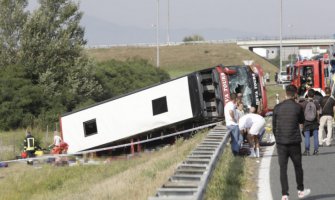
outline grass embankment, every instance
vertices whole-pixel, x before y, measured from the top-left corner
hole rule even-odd
[[[234,157],[230,150],[228,146],[224,152],[217,164],[215,170],[209,183],[206,191],[205,200],[224,200],[228,199],[241,200],[257,200],[257,187],[258,171],[259,163],[255,162],[260,159],[249,158],[245,157]]]
[[[261,65],[264,71],[270,73],[270,79],[271,81],[269,86],[267,86],[269,107],[271,108],[275,105],[276,93],[279,93],[281,99],[285,98],[281,86],[274,86],[274,75],[278,70],[278,68],[258,55],[250,51],[241,48],[235,44],[198,44],[196,45],[188,45],[170,46],[160,47],[160,67],[168,72],[171,78],[177,77],[199,70],[212,67],[221,64],[228,66],[231,65],[243,65],[243,60],[254,60],[254,62]],[[104,61],[112,59],[121,60],[125,60],[133,57],[137,57],[147,59],[152,65],[156,65],[156,47],[114,47],[116,48],[100,49],[88,49],[87,54],[92,58],[98,61]]]
[[[10,160],[15,159],[15,157],[20,155],[20,154],[23,149],[23,142],[26,135],[25,134],[25,130],[21,129],[16,129],[18,130],[4,132],[0,132],[0,161],[5,160]],[[45,132],[41,130],[33,130],[32,132],[33,136],[37,139],[39,145],[43,148],[47,148],[47,146],[53,143],[53,134],[54,133],[45,131]]]
[[[78,199],[137,199],[145,199],[155,194],[156,189],[160,187],[168,178],[173,172],[177,164],[184,160],[185,158],[205,136],[205,132],[200,132],[191,139],[183,141],[179,139],[175,145],[164,148],[159,151],[144,153],[131,159],[117,160],[112,160],[111,163],[98,165],[82,165],[70,167],[57,167],[41,164],[38,168],[21,163],[12,164],[7,168],[0,168],[0,199],[9,199],[14,200],[29,199],[40,200],[45,199],[52,200],[67,199],[71,200]]]
[[[261,65],[265,71],[270,73],[273,79],[274,73],[279,70],[273,65],[259,56],[247,50],[241,48],[235,44],[198,44],[196,45],[190,45],[168,46],[160,47],[160,68],[165,69],[170,75],[173,78],[195,71],[215,66],[219,64],[227,65],[243,65],[243,60],[254,60],[256,63]],[[100,49],[91,49],[87,50],[88,55],[98,61],[104,61],[112,59],[121,60],[125,60],[129,58],[136,57],[147,59],[152,65],[156,65],[156,47],[114,47],[116,48]]]
[[[196,145],[202,141],[206,133],[201,132],[188,140],[183,140],[179,139],[175,145],[164,148],[159,151],[143,153],[130,159],[123,158],[99,165],[81,165],[70,167],[57,167],[47,164],[43,164],[32,166],[27,165],[24,163],[13,163],[7,168],[0,169],[0,199],[9,199],[13,200],[28,199],[41,200],[47,199],[51,200],[66,199],[72,200],[77,199],[109,199],[146,199],[150,196],[154,196],[156,189],[166,182],[168,178],[174,171],[178,163],[182,161]],[[232,156],[229,145],[227,146],[224,153],[220,159],[214,172],[208,188],[206,192],[206,199],[241,199],[256,200],[257,185],[253,182],[257,179],[257,165],[254,159]]]

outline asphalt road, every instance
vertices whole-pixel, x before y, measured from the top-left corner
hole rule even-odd
[[[304,200],[335,200],[335,145],[334,140],[331,147],[319,147],[319,156],[303,156],[302,160],[304,173],[304,182],[305,188],[311,188],[311,194]],[[279,174],[279,168],[277,152],[276,146],[271,159],[270,172],[270,181],[271,189],[273,200],[281,200],[281,188]],[[289,191],[290,194],[289,199],[298,199],[297,194],[296,184],[295,177],[294,168],[291,160],[289,160],[288,169]],[[311,153],[314,151],[314,145],[313,140],[311,137]],[[304,152],[304,143],[301,144],[302,152]]]

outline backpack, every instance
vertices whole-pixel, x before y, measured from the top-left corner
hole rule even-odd
[[[317,109],[315,104],[314,101],[310,101],[306,104],[304,112],[305,120],[310,121],[314,121],[317,115]]]

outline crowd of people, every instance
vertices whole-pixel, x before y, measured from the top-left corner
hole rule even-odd
[[[273,113],[273,132],[275,136],[277,146],[278,160],[280,168],[280,179],[282,190],[282,200],[288,200],[289,192],[287,176],[287,169],[288,157],[292,160],[295,170],[298,193],[298,198],[303,198],[309,195],[311,191],[310,189],[305,189],[303,182],[302,156],[310,156],[310,138],[313,137],[314,143],[314,148],[313,155],[317,156],[319,153],[319,146],[330,146],[332,138],[332,127],[335,108],[335,102],[334,98],[331,94],[331,89],[328,87],[325,88],[325,97],[316,96],[314,89],[309,89],[307,93],[307,98],[301,101],[297,97],[297,88],[293,85],[288,85],[286,88],[286,100],[275,106]],[[303,135],[305,145],[303,154],[301,149],[302,135]],[[327,131],[325,131],[325,126],[327,127]]]
[[[39,145],[36,140],[35,138],[30,131],[26,131],[26,137],[24,138],[23,147],[24,147],[23,151],[21,155],[22,158],[32,158],[36,156],[37,152],[43,150]],[[54,131],[53,143],[47,147],[52,150],[49,152],[54,155],[57,154],[63,154],[67,153],[68,145],[66,142],[64,142],[57,131]],[[27,161],[28,164],[33,164],[33,160],[29,159]],[[56,162],[57,164],[57,160],[56,158]]]
[[[335,100],[331,93],[331,89],[328,87],[325,88],[325,96],[321,98],[316,95],[314,89],[308,89],[307,96],[304,100],[298,99],[298,89],[293,85],[286,85],[286,99],[275,106],[273,112],[272,125],[273,133],[275,138],[278,157],[278,161],[280,169],[280,181],[282,189],[282,200],[288,200],[289,194],[287,171],[288,158],[292,160],[296,176],[298,198],[304,198],[310,194],[312,190],[304,188],[303,177],[302,156],[319,155],[319,147],[327,146],[331,146],[332,138],[332,132],[335,108]],[[235,156],[240,155],[240,150],[246,137],[249,144],[249,157],[259,157],[259,143],[265,131],[265,120],[261,115],[257,114],[255,107],[251,107],[246,114],[244,108],[241,98],[238,98],[238,95],[233,93],[230,100],[225,106],[224,110],[227,129],[231,136],[231,146],[232,152]],[[310,142],[312,136],[313,138],[313,153],[310,153]],[[301,144],[303,140],[304,137],[304,152],[302,151]]]

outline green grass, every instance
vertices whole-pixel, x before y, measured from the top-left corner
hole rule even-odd
[[[199,44],[197,45],[190,45],[168,46],[160,48],[160,67],[168,72],[172,78],[178,77],[185,74],[202,69],[209,68],[220,64],[227,65],[243,65],[243,60],[254,60],[255,62],[263,67],[264,71],[268,72],[273,76],[276,71],[279,69],[259,56],[247,50],[241,48],[235,44]],[[123,60],[134,57],[138,57],[146,59],[153,65],[156,65],[156,47],[113,47],[115,48],[101,49],[90,49],[86,51],[88,55],[98,61],[104,61],[112,59]]]
[[[179,139],[175,145],[166,147],[158,151],[154,152],[143,153],[130,159],[123,159],[113,160],[108,163],[97,165],[82,165],[70,167],[57,167],[46,164],[42,164],[35,166],[30,166],[23,163],[10,164],[8,168],[4,168],[0,169],[0,199],[7,199],[16,200],[27,199],[42,200],[46,199],[50,200],[55,199],[114,199],[146,199],[150,196],[154,196],[156,189],[160,187],[168,178],[174,170],[177,164],[184,160],[189,153],[205,136],[205,132],[200,132],[192,138],[188,140]]]
[[[18,130],[13,130],[5,132],[0,132],[0,161],[3,160],[11,160],[16,158],[16,156],[20,155],[20,154],[23,149],[23,143],[25,136],[25,130],[23,129],[16,129]],[[32,135],[37,139],[39,144],[42,148],[46,148],[49,145],[53,143],[53,133],[49,131],[50,132],[35,129],[33,130],[32,131]]]
[[[171,78],[175,78],[199,70],[213,67],[220,64],[227,65],[243,65],[243,60],[254,60],[256,64],[260,64],[265,72],[269,72],[270,74],[271,85],[274,85],[274,75],[278,70],[278,68],[266,60],[250,51],[241,48],[235,44],[200,44],[196,45],[188,45],[172,46],[160,47],[160,67],[168,72]],[[113,47],[115,48],[101,49],[90,49],[86,51],[90,57],[98,61],[104,61],[114,59],[123,61],[129,58],[136,57],[147,59],[154,67],[156,63],[156,51],[155,47]],[[284,97],[283,92],[278,86],[267,86],[269,107],[271,108],[275,105],[276,93],[279,93],[283,100]]]
[[[231,152],[228,145],[224,152],[217,164],[214,172],[208,185],[205,195],[205,200],[224,200],[228,199],[241,200],[257,200],[257,182],[258,166],[255,159],[253,159],[242,157],[234,157]]]

